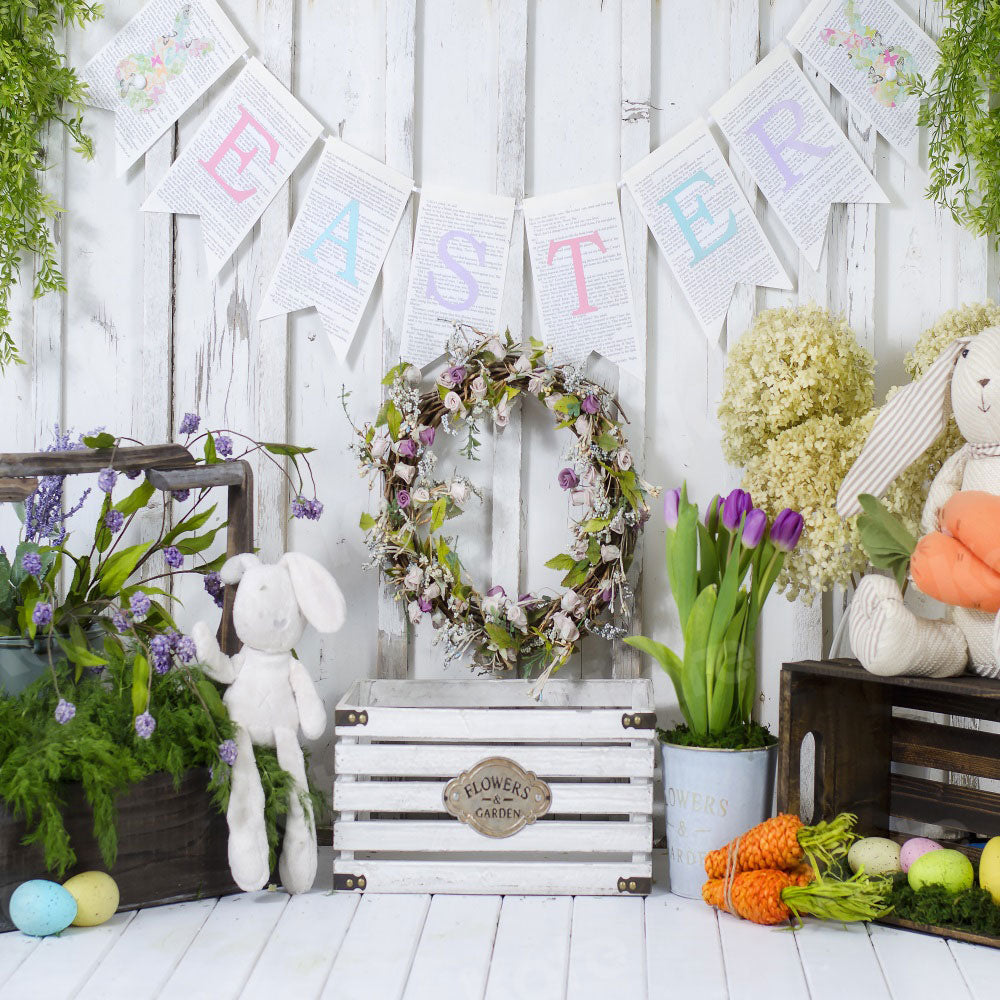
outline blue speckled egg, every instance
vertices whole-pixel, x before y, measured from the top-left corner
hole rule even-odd
[[[21,884],[10,897],[9,906],[10,919],[20,931],[28,935],[42,937],[58,933],[64,930],[72,923],[77,913],[77,902],[71,893],[57,883],[36,878]]]

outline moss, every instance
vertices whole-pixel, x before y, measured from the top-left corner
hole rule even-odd
[[[910,887],[905,876],[896,876],[891,898],[895,916],[916,923],[954,928],[1000,938],[1000,908],[985,889],[975,887],[953,894],[941,886],[926,886],[916,890]]]
[[[752,722],[748,725],[737,724],[720,734],[700,739],[690,732],[686,724],[682,724],[670,730],[657,729],[661,742],[680,746],[713,749],[728,749],[732,750],[765,748],[777,744],[777,739],[766,727],[756,722]]]

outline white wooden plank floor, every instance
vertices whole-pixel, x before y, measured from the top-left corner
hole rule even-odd
[[[335,895],[322,888],[292,899],[280,892],[265,892],[121,913],[101,928],[71,928],[59,937],[37,941],[15,932],[0,935],[0,999],[5,1000],[116,1000],[264,998],[271,1000],[318,998],[385,1000],[639,1000],[695,996],[703,1000],[995,1000],[1000,994],[1000,951],[879,926],[808,924],[800,930],[756,927],[656,888],[649,898]]]

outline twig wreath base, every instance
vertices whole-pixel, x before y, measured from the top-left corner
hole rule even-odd
[[[374,423],[359,427],[353,447],[363,474],[380,483],[382,496],[377,513],[360,516],[373,566],[381,566],[414,624],[430,619],[444,648],[446,662],[469,657],[473,668],[498,673],[519,669],[527,676],[547,676],[567,661],[587,631],[614,640],[627,633],[611,620],[615,611],[628,615],[633,594],[626,578],[639,534],[649,514],[648,498],[658,492],[636,474],[624,434],[625,417],[615,396],[585,376],[581,366],[553,365],[551,349],[534,340],[525,351],[510,338],[469,336],[460,328],[449,341],[448,362],[431,390],[420,393],[420,370],[405,362],[391,369],[382,381],[390,391]],[[460,454],[475,459],[480,422],[490,421],[500,431],[509,421],[511,407],[522,396],[536,397],[552,412],[557,428],[569,429],[574,439],[566,465],[556,479],[569,496],[571,515],[569,549],[550,558],[545,566],[564,572],[565,593],[509,595],[498,585],[481,594],[463,576],[460,556],[443,528],[479,490],[467,477],[436,478],[433,445],[439,432],[465,438]]]

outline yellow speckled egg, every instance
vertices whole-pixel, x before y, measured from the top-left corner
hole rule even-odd
[[[72,924],[78,926],[95,926],[106,922],[117,910],[120,898],[118,886],[110,875],[99,871],[88,871],[73,876],[64,883],[64,888],[77,900],[77,915]]]
[[[989,840],[985,846],[980,857],[979,870],[980,886],[991,894],[995,903],[1000,904],[1000,835]]]

